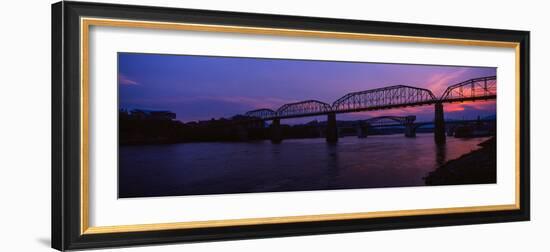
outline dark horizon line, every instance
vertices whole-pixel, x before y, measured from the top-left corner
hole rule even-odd
[[[230,117],[223,117],[213,118],[202,120],[193,120],[185,121],[178,119],[173,119],[184,124],[195,122],[195,123],[212,121],[213,120],[233,120],[232,117],[240,116],[247,117],[246,115],[242,114],[238,114]],[[119,112],[123,110],[126,111],[131,112],[131,110],[145,110],[157,112],[167,112],[174,113],[168,110],[156,109],[149,109],[131,108],[133,109],[125,108],[119,108]],[[365,119],[347,120],[335,120],[338,122],[352,122],[366,120],[377,117],[379,116],[371,117]],[[450,121],[476,120],[474,119],[469,119],[445,118],[445,122]],[[326,120],[320,121],[316,120],[312,120],[301,124],[292,124],[295,125],[304,125],[314,121],[322,122],[326,122]],[[493,117],[494,115],[496,121],[496,114],[487,115],[479,119],[484,120],[484,118]],[[431,121],[422,121],[416,123],[427,123]],[[319,116],[306,116],[301,118],[315,117]],[[478,115],[474,117],[481,117]],[[488,121],[493,120],[492,118]],[[270,120],[265,120],[268,121]]]

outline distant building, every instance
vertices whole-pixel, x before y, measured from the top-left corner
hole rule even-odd
[[[176,114],[172,112],[168,111],[158,110],[149,110],[139,109],[135,109],[131,111],[130,110],[130,115],[135,118],[145,120],[172,120],[176,118]]]

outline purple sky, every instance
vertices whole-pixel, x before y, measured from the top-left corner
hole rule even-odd
[[[215,118],[228,117],[258,108],[270,108],[274,110],[286,103],[312,99],[319,100],[330,104],[347,93],[400,84],[430,89],[436,96],[440,96],[447,86],[473,78],[496,75],[496,68],[366,63],[362,63],[297,60],[221,57],[119,53],[118,60],[119,107],[130,109],[137,108],[159,110],[169,110],[175,112],[178,120],[185,122]],[[472,118],[497,114],[495,101],[445,105],[446,118]],[[427,121],[433,119],[433,106],[419,107],[337,115],[339,120],[363,119],[383,115],[416,115],[419,121]],[[322,117],[293,120],[296,121],[327,120]],[[293,123],[290,119],[283,123]]]

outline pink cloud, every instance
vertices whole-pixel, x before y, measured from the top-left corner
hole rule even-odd
[[[118,81],[120,85],[125,85],[129,86],[134,85],[141,85],[136,81],[132,80],[123,74],[119,73],[118,77]]]
[[[478,101],[474,102],[470,102],[456,103],[445,104],[443,109],[447,112],[454,112],[463,111],[467,109],[476,110],[488,110],[494,107],[495,105],[495,101]]]
[[[451,73],[441,73],[435,74],[430,77],[427,82],[427,86],[426,88],[432,91],[436,97],[438,97],[443,94],[443,93],[447,87],[451,85],[456,84],[455,81],[465,73],[466,73],[467,69],[463,68]]]

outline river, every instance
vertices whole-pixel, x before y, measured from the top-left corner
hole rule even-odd
[[[418,134],[416,138],[407,138],[401,134],[373,136],[366,138],[348,137],[340,138],[338,144],[327,144],[324,138],[306,139],[286,139],[280,144],[273,144],[269,141],[239,142],[187,143],[164,145],[119,146],[119,197],[137,197],[262,192],[366,188],[415,186],[425,185],[422,178],[448,160],[455,159],[466,153],[479,148],[478,144],[488,139],[486,137],[463,139],[448,137],[445,145],[437,146],[433,139],[433,134]]]

